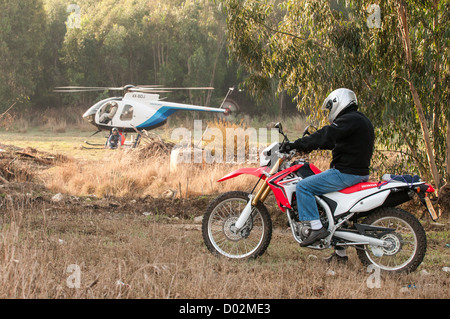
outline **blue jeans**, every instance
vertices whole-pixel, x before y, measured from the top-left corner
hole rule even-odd
[[[343,189],[368,180],[369,176],[361,176],[341,173],[339,170],[332,168],[316,175],[311,176],[299,181],[296,187],[296,194],[299,217],[300,221],[320,220],[317,204],[314,195],[321,195],[332,192],[338,191]]]

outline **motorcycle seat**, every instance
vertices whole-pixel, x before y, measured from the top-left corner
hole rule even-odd
[[[381,186],[391,182],[397,182],[411,184],[421,182],[420,176],[416,175],[412,176],[407,174],[401,175],[386,174],[382,176],[383,183],[365,182],[359,183],[350,187],[340,190],[341,193],[348,194],[372,188]]]
[[[376,187],[380,184],[372,182],[371,182],[362,182],[338,191],[345,194],[350,194],[355,192],[364,190]]]
[[[384,181],[391,182],[395,182],[414,183],[421,182],[421,178],[417,175],[413,175],[413,176],[408,174],[400,175],[389,174],[385,174],[382,176],[382,180]]]

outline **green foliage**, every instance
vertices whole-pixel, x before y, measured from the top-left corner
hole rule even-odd
[[[207,1],[150,1],[138,0],[134,1],[118,0],[89,1],[85,0],[77,2],[81,8],[81,28],[68,29],[61,50],[61,59],[68,83],[93,86],[117,86],[129,83],[138,84],[158,84],[168,86],[213,86],[219,89],[216,98],[223,96],[224,80],[227,75],[226,54],[224,47],[224,18],[214,5]],[[187,99],[189,103],[208,104],[212,98],[205,92],[192,93]],[[180,94],[174,98],[184,99]]]
[[[230,86],[236,84],[237,78],[235,66],[227,64],[228,60],[225,42],[225,19],[217,4],[206,0],[134,0],[104,0],[100,1],[88,0],[22,0],[18,1],[1,1],[0,26],[0,71],[2,103],[0,109],[4,109],[17,100],[42,107],[51,107],[63,104],[89,104],[106,93],[86,93],[69,96],[56,95],[52,91],[55,86],[71,85],[92,86],[120,86],[128,84],[155,84],[169,86],[212,86],[216,89],[212,92],[173,93],[169,98],[182,102],[212,105],[219,105]]]
[[[41,1],[26,0],[10,1],[0,0],[0,7],[0,98],[0,110],[5,110],[15,102],[25,106],[29,105],[29,99],[34,94],[36,87],[36,82],[43,67],[39,59],[42,50],[43,36],[45,33],[45,13]]]
[[[445,0],[421,2],[413,1],[378,1],[375,10],[371,0],[340,1],[280,0],[248,1],[234,0],[223,0],[227,21],[229,47],[232,55],[249,73],[246,84],[255,93],[267,90],[270,79],[278,79],[278,92],[285,90],[296,95],[299,110],[310,111],[312,120],[319,121],[324,119],[320,111],[322,100],[334,89],[345,87],[352,89],[357,93],[360,106],[369,116],[377,128],[377,140],[383,148],[399,152],[403,155],[399,173],[409,172],[422,174],[429,180],[431,176],[421,126],[426,125],[430,128],[434,154],[441,176],[445,176],[445,160],[450,141],[445,140],[445,123],[449,121],[448,95],[449,81],[449,2]],[[407,57],[399,22],[399,11],[400,5],[407,10],[408,43],[411,54],[411,63],[407,63]],[[420,122],[417,112],[418,106],[413,97],[413,87],[418,91],[419,101],[423,105],[426,123]]]

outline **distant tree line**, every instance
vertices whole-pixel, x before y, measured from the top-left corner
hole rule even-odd
[[[225,17],[219,2],[204,0],[43,0],[0,0],[0,112],[16,102],[15,110],[20,110],[31,106],[39,108],[57,107],[63,105],[84,105],[104,97],[109,96],[110,92],[69,94],[63,95],[52,92],[54,87],[70,85],[102,87],[116,87],[128,84],[141,85],[160,85],[172,87],[213,86],[215,91],[172,92],[169,97],[177,101],[201,105],[219,106],[230,87],[238,84],[243,74],[236,63],[230,62],[228,54]],[[273,109],[279,104],[274,96],[269,102],[257,106],[266,111],[278,112]],[[253,104],[251,97],[245,95],[244,100]]]

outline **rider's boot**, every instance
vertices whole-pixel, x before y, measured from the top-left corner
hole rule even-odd
[[[300,243],[301,248],[302,247],[305,247],[310,245],[319,240],[324,238],[328,236],[328,231],[323,227],[317,230],[311,230],[310,233],[307,238]]]

